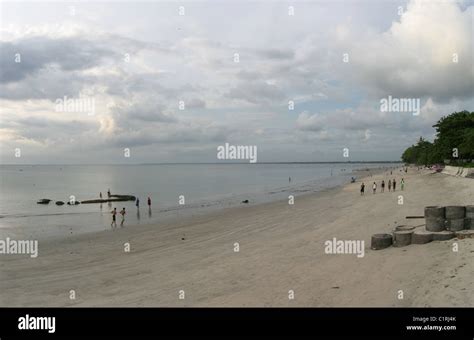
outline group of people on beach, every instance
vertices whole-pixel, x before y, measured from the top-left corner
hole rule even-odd
[[[388,184],[388,188],[389,192],[393,191],[394,193],[396,189],[397,182],[395,178],[393,180],[389,179]],[[363,181],[360,188],[360,194],[363,195],[365,194],[365,184]],[[374,180],[372,187],[373,194],[376,194],[377,190],[377,184]],[[381,182],[381,192],[382,194],[385,190],[385,182],[383,179]],[[403,177],[400,182],[400,186],[402,191],[404,190],[405,182]]]
[[[117,208],[115,208],[111,211],[112,217],[112,221],[111,225],[112,227],[116,227],[117,226],[116,222]],[[122,216],[121,224],[119,225],[123,226],[125,219],[125,215],[126,213],[125,208],[124,206],[120,212],[119,212]]]
[[[117,227],[116,218],[117,214],[119,213],[122,217],[120,225],[123,226],[125,221],[126,210],[124,206],[121,211],[117,213],[117,208],[115,208],[110,212],[112,216],[111,228],[112,227]],[[151,198],[149,197],[148,196],[147,201],[148,206],[150,213],[150,217],[151,215]],[[139,208],[140,201],[138,197],[137,196],[135,203],[138,211]],[[111,195],[110,189],[108,189],[107,193],[108,199],[109,197],[110,199]],[[102,200],[102,192],[100,192],[99,196]]]

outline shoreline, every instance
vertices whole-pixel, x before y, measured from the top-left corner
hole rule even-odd
[[[221,195],[193,201],[183,206],[175,205],[165,205],[152,207],[151,214],[146,205],[142,205],[138,212],[134,205],[128,207],[124,228],[133,228],[139,225],[167,224],[186,218],[194,218],[232,208],[265,204],[286,200],[289,195],[300,197],[326,191],[330,189],[342,187],[348,183],[352,174],[357,177],[367,175],[367,173],[376,174],[394,167],[381,166],[372,168],[356,168],[346,173],[342,172],[327,178],[319,178],[292,183],[277,187],[269,188],[264,191]],[[99,203],[90,205],[98,209],[93,211],[79,211],[75,210],[62,213],[58,212],[42,213],[38,214],[6,215],[0,216],[0,220],[6,222],[7,226],[0,229],[0,237],[9,237],[14,238],[20,236],[24,238],[34,238],[44,242],[50,239],[59,240],[67,239],[76,235],[87,234],[94,234],[100,232],[111,232],[110,224],[111,220],[109,212],[116,206],[119,211],[123,205],[127,206],[130,202],[119,203],[111,202],[110,206],[106,203],[100,204],[101,208],[99,212]],[[79,227],[74,224],[61,226],[56,220],[52,223],[57,226],[48,226],[49,216],[61,218],[86,218],[89,223],[86,228]],[[16,218],[23,219],[37,218],[41,219],[33,224],[25,222],[24,226],[18,228],[14,225],[8,225],[12,222],[18,224]],[[42,232],[38,233],[36,225],[42,225]],[[249,203],[243,203],[244,200],[249,200]],[[117,221],[121,222],[119,215]],[[67,219],[64,223],[68,223]]]
[[[468,306],[474,304],[474,298],[469,293],[474,287],[470,278],[474,265],[469,261],[474,245],[471,239],[432,242],[428,244],[374,251],[370,250],[371,234],[390,231],[396,225],[422,222],[405,220],[404,216],[418,214],[428,205],[468,204],[474,190],[474,180],[410,169],[408,174],[402,174],[406,181],[404,206],[397,206],[396,199],[400,192],[359,195],[360,181],[322,192],[298,196],[293,207],[284,201],[239,207],[159,225],[143,225],[94,234],[77,235],[66,240],[40,243],[38,259],[8,256],[1,264],[0,305],[5,306],[207,306],[281,306],[345,307]],[[348,254],[324,254],[324,242],[335,238],[342,240],[365,240],[365,256],[361,258]],[[382,173],[360,180],[378,181],[389,177]],[[459,253],[452,253],[451,244],[455,241],[460,243]],[[69,290],[76,290],[77,300],[69,300]],[[404,300],[397,299],[398,290],[404,290]],[[180,290],[185,291],[185,300],[178,299]],[[294,300],[287,299],[289,290],[294,291]],[[123,251],[126,243],[130,244],[130,252]],[[239,252],[234,251],[238,242]]]

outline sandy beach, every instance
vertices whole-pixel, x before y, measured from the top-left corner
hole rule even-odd
[[[392,177],[385,172],[365,179],[367,193],[362,198],[359,193],[360,181],[338,188],[295,198],[295,205],[289,205],[287,201],[231,208],[209,214],[158,225],[128,226],[108,231],[75,236],[61,241],[44,241],[39,243],[39,256],[33,259],[26,255],[2,256],[0,264],[0,306],[226,306],[310,306],[314,307],[351,306],[474,306],[473,261],[474,239],[437,241],[426,244],[374,251],[370,249],[370,238],[373,233],[389,232],[398,224],[421,225],[424,219],[405,220],[406,215],[422,215],[425,205],[473,205],[474,180],[410,169],[408,174],[403,174],[406,183],[404,191],[380,193],[380,180],[396,177],[398,184],[402,176],[397,170]],[[335,237],[339,240],[365,240],[365,255],[360,258],[353,254],[326,254],[324,242]],[[376,180],[379,186],[378,194],[372,195],[371,185]],[[459,252],[452,252],[452,242],[459,242]],[[400,193],[404,198],[403,206],[397,203]],[[130,252],[124,251],[126,243],[130,243]],[[71,290],[75,291],[75,299],[70,299]],[[289,291],[294,292],[294,299],[289,299]],[[402,289],[403,299],[397,298]]]

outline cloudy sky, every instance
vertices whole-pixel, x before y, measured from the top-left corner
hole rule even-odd
[[[344,161],[342,148],[349,148],[350,160],[399,160],[402,151],[421,135],[433,139],[433,124],[442,116],[458,110],[474,110],[474,1],[414,1],[309,1],[301,2],[257,1],[223,2],[211,1],[189,2],[47,2],[2,2],[0,41],[0,155],[2,163],[87,163],[216,162],[216,148],[226,142],[236,145],[257,145],[259,161]],[[381,112],[380,100],[389,96],[396,98],[420,98],[421,109],[419,116],[408,112]],[[93,99],[94,111],[58,109],[57,102],[65,97],[83,103]],[[124,157],[124,148],[130,149],[130,158]],[[289,109],[289,101],[294,101],[294,110]],[[14,157],[17,149],[21,150],[21,157]]]

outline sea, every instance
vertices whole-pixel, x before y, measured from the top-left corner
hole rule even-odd
[[[327,190],[350,182],[351,178],[361,175],[357,170],[362,170],[365,177],[373,169],[396,167],[397,163],[258,163],[254,164],[230,163],[214,164],[163,164],[115,165],[0,165],[0,239],[42,239],[62,238],[84,233],[108,230],[113,231],[110,211],[115,207],[119,210],[125,208],[126,213],[123,228],[131,228],[140,224],[160,224],[172,219],[188,218],[216,210],[243,205],[251,205],[286,199],[291,195],[295,196]],[[77,201],[99,198],[100,192],[105,199],[109,189],[112,194],[135,195],[141,201],[138,208],[133,201],[98,204],[56,205],[56,201],[68,202],[72,197]],[[47,205],[36,204],[42,198],[53,200]],[[151,207],[146,206],[148,196],[151,200]],[[120,228],[121,216],[116,219]]]

